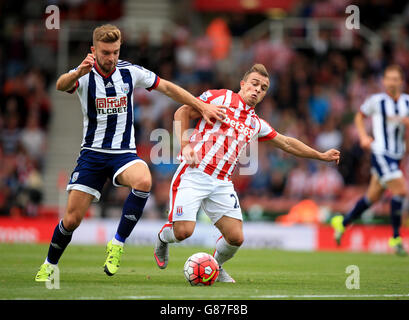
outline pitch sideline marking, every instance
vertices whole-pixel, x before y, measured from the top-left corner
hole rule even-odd
[[[351,295],[339,295],[333,294],[335,295],[266,295],[254,296],[250,296],[250,298],[356,298],[387,297],[409,297],[409,294],[373,294]]]
[[[335,295],[267,295],[251,296],[248,298],[256,298],[266,299],[297,298],[357,298],[363,298],[400,297],[409,297],[409,294],[373,294],[351,295],[339,295],[333,294]],[[168,297],[162,296],[120,296],[119,299],[147,300],[152,299],[162,299]],[[78,297],[73,300],[103,300],[108,299],[104,297]],[[12,300],[31,300],[36,298],[20,297],[22,298],[15,298]],[[192,298],[192,296],[178,296],[176,297],[181,299],[186,298]],[[216,296],[216,298],[224,297],[226,296]],[[233,296],[229,296],[229,298],[234,298]],[[8,299],[0,299],[1,300],[10,300]]]

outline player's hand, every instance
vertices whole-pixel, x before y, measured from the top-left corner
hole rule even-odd
[[[215,119],[221,121],[225,118],[226,114],[226,107],[224,106],[218,106],[210,104],[203,103],[205,106],[204,110],[203,108],[202,116],[207,123],[209,124],[213,124],[212,120],[210,119]]]
[[[195,167],[195,165],[200,163],[200,161],[197,154],[193,149],[190,144],[187,144],[182,150],[182,155],[188,165],[189,164],[191,168]]]
[[[373,138],[369,136],[364,136],[360,138],[360,145],[362,149],[366,150],[370,149],[371,145],[373,141]]]
[[[335,149],[331,149],[322,154],[321,159],[321,160],[329,162],[335,161],[337,165],[339,164],[340,156],[340,151],[339,151]]]
[[[95,58],[93,54],[89,53],[79,66],[77,70],[79,74],[80,78],[81,77],[86,74],[87,74],[91,71],[93,66],[95,62]]]

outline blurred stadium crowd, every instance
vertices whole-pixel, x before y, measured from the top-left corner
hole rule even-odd
[[[361,22],[381,36],[383,44],[374,51],[362,37],[355,33],[352,48],[340,49],[332,43],[329,32],[322,31],[318,40],[309,48],[294,48],[289,37],[284,37],[282,41],[271,42],[269,32],[256,39],[245,34],[250,29],[249,16],[242,14],[224,14],[222,18],[214,14],[199,33],[192,33],[188,24],[178,22],[172,32],[164,31],[160,44],[153,44],[148,31],[141,33],[135,43],[124,41],[120,58],[143,66],[155,72],[162,78],[174,81],[196,96],[210,88],[227,88],[237,91],[241,75],[255,62],[263,63],[271,74],[269,94],[257,108],[258,115],[270,123],[278,132],[295,137],[320,150],[335,148],[341,150],[342,156],[339,166],[297,159],[261,143],[258,147],[259,168],[255,175],[238,177],[237,170],[234,180],[244,210],[248,210],[255,204],[261,205],[267,212],[284,211],[302,199],[309,198],[322,203],[339,203],[338,211],[345,210],[346,198],[364,191],[369,178],[369,154],[361,150],[352,118],[367,95],[381,90],[382,69],[389,63],[399,63],[409,77],[409,57],[408,44],[409,20],[397,30],[397,42],[386,25],[398,12],[405,20],[409,15],[402,1],[357,1],[361,14]],[[0,133],[0,214],[7,215],[16,211],[29,215],[36,215],[36,209],[42,200],[42,178],[46,164],[48,129],[53,110],[49,94],[54,88],[55,68],[40,68],[36,62],[44,52],[37,47],[27,47],[24,37],[24,19],[44,17],[44,4],[24,0],[18,5],[8,1],[0,1],[1,40],[0,55]],[[178,164],[151,165],[150,150],[154,143],[147,140],[153,128],[164,128],[172,132],[172,118],[178,105],[159,93],[136,89],[135,94],[136,137],[140,156],[150,164],[154,183],[147,209],[153,217],[165,217],[168,204],[168,195],[171,178]],[[113,21],[122,15],[121,1],[72,1],[48,1],[59,5],[62,19],[105,21]],[[345,17],[345,8],[349,1],[298,1],[288,16],[299,17]],[[129,192],[123,188],[114,188],[107,183],[102,198],[103,211],[110,206],[121,206]],[[51,55],[56,53],[55,42],[41,41]],[[403,169],[408,173],[409,163],[405,159]],[[86,53],[78,52],[78,63]]]

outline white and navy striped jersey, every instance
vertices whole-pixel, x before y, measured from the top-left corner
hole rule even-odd
[[[76,82],[76,85],[70,93],[77,91],[81,104],[84,117],[83,124],[83,138],[81,148],[108,153],[115,153],[136,152],[133,121],[133,92],[135,87],[140,87],[151,90],[157,87],[160,81],[159,77],[152,72],[144,68],[119,59],[116,68],[108,75],[104,76],[95,63],[90,73],[83,76]]]
[[[398,118],[409,116],[409,94],[401,94],[397,101],[396,101],[386,93],[379,93],[370,96],[362,105],[359,110],[366,116],[371,116],[372,120],[372,127],[374,140],[371,146],[372,152],[376,154],[383,154],[395,159],[400,159],[403,157],[405,150],[405,143],[404,139],[405,133],[405,126]]]

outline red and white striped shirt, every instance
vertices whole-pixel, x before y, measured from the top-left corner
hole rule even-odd
[[[238,94],[226,89],[219,90],[208,90],[201,95],[199,99],[206,103],[226,106],[226,117],[222,122],[214,120],[211,126],[203,119],[199,121],[193,133],[190,138],[190,142],[198,156],[200,162],[196,167],[204,172],[219,179],[227,181],[231,181],[231,175],[235,168],[240,155],[251,140],[265,141],[273,139],[278,133],[264,120],[259,118],[256,114],[253,107],[248,106]]]

